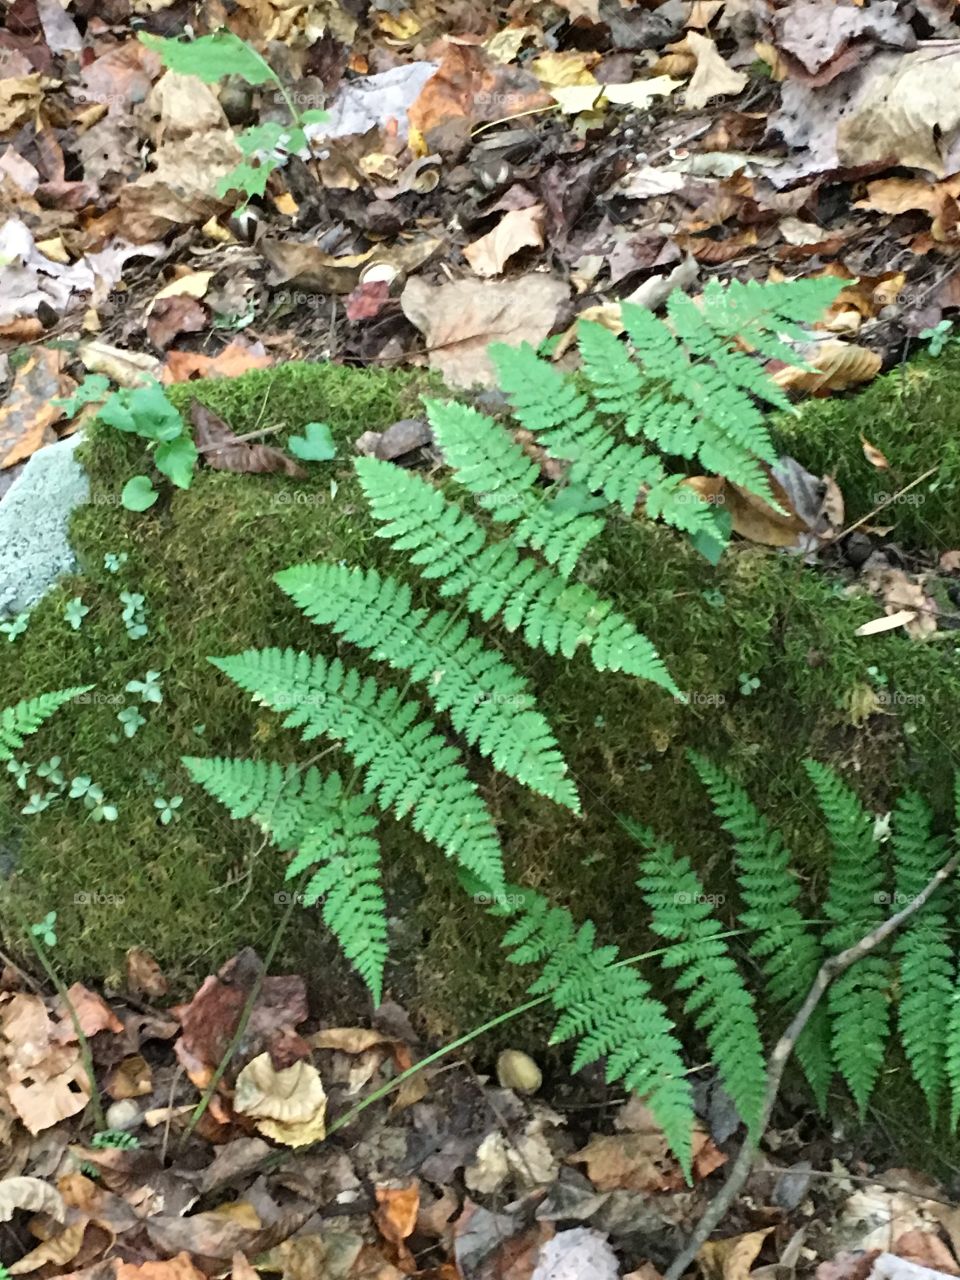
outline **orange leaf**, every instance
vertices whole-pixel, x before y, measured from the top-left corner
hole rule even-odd
[[[394,1187],[383,1185],[375,1187],[375,1193],[378,1205],[375,1220],[379,1230],[386,1240],[399,1247],[412,1233],[416,1225],[419,1210],[420,1194],[418,1181],[414,1181],[404,1186]]]

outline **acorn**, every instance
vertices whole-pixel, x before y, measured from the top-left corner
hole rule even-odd
[[[519,1093],[534,1094],[539,1090],[542,1084],[542,1074],[536,1062],[527,1054],[518,1050],[503,1050],[497,1060],[497,1077],[500,1085]]]

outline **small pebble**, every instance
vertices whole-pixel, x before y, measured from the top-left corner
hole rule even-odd
[[[105,1114],[105,1118],[108,1129],[127,1131],[138,1127],[142,1121],[142,1113],[136,1102],[131,1099],[121,1099],[113,1102],[108,1108]]]
[[[534,1060],[524,1052],[517,1050],[506,1050],[500,1053],[497,1062],[497,1077],[501,1086],[522,1093],[535,1094],[542,1085],[542,1073]]]

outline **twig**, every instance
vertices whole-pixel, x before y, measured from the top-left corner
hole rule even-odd
[[[822,540],[821,548],[833,544],[861,526],[889,505],[899,500],[902,495],[908,492],[937,472],[940,468],[939,463],[935,466],[930,468],[907,485],[895,493],[888,496],[879,504],[865,515],[839,532]]]
[[[944,865],[912,901],[850,947],[824,961],[805,1000],[774,1048],[769,1062],[765,1095],[759,1121],[748,1134],[721,1190],[711,1202],[686,1246],[676,1257],[664,1274],[664,1280],[679,1280],[702,1246],[730,1208],[749,1177],[760,1143],[769,1124],[786,1065],[807,1023],[832,981],[881,944],[925,904],[941,884],[950,876],[960,863],[959,850]]]

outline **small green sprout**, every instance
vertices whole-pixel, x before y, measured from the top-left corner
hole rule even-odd
[[[750,696],[759,688],[761,683],[759,677],[750,675],[749,673],[741,672],[739,676],[741,694],[745,696]]]
[[[175,795],[168,800],[158,796],[154,801],[154,808],[159,810],[159,821],[163,826],[179,820],[180,815],[176,812],[182,804],[184,798],[180,795]]]
[[[145,621],[145,597],[141,594],[124,591],[120,593],[120,600],[123,605],[122,618],[129,637],[133,639],[142,638],[148,634],[148,628]]]
[[[148,669],[143,680],[130,680],[125,687],[125,691],[133,693],[139,693],[141,702],[159,705],[163,700],[160,681],[160,672]]]
[[[90,1143],[92,1149],[112,1149],[127,1150],[138,1149],[140,1145],[139,1138],[122,1130],[108,1129],[94,1133]]]
[[[86,615],[90,613],[90,608],[83,604],[82,597],[76,596],[68,602],[63,611],[63,616],[74,631],[79,630]]]
[[[26,790],[27,784],[27,780],[32,769],[31,764],[25,761],[21,761],[11,758],[7,763],[7,771],[13,775],[15,783],[20,790]]]
[[[46,946],[50,948],[57,946],[57,936],[55,930],[57,915],[57,911],[48,911],[43,920],[31,926],[31,934]]]
[[[128,555],[125,551],[120,553],[105,553],[103,560],[103,565],[106,571],[112,573],[116,573],[127,563]]]
[[[125,737],[132,739],[141,727],[146,723],[146,719],[134,705],[123,709],[117,713],[117,719],[122,724]]]
[[[12,643],[16,641],[18,637],[26,632],[29,624],[30,611],[22,611],[11,620],[0,623],[0,632],[6,634],[8,642]]]
[[[56,755],[38,765],[36,771],[37,777],[46,779],[50,785],[62,790],[66,784],[65,777],[61,769],[61,757]]]
[[[22,807],[21,813],[30,816],[38,814],[46,810],[56,797],[55,793],[47,793],[33,792],[30,796],[26,805]]]

